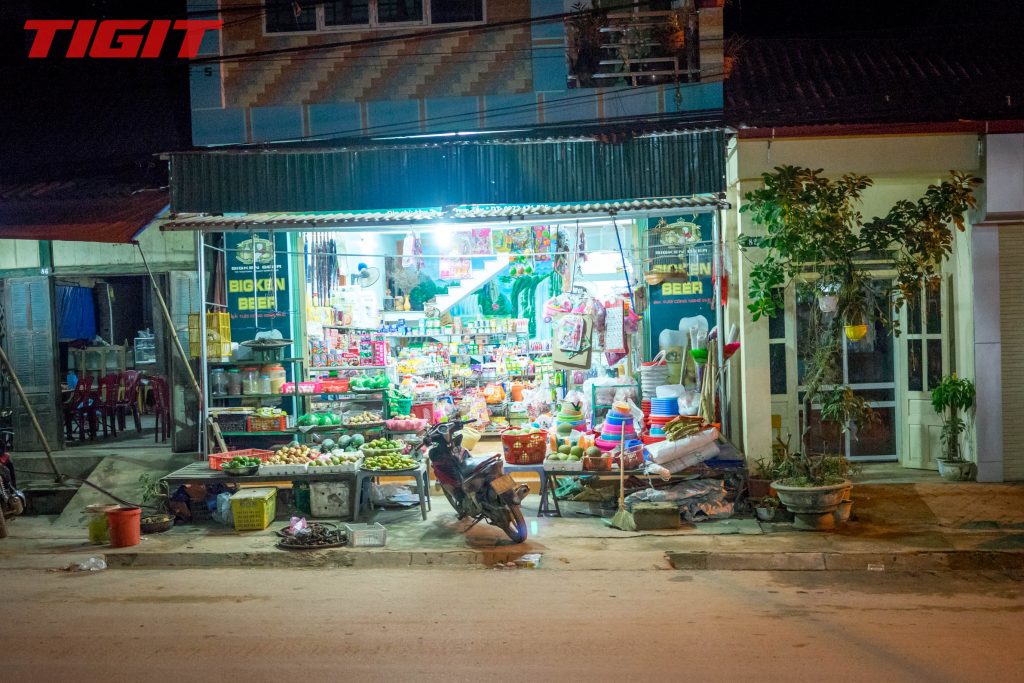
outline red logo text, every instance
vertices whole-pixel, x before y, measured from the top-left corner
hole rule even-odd
[[[71,31],[71,35],[65,56],[71,58],[156,58],[160,56],[169,33],[173,30],[183,32],[178,58],[195,58],[198,54],[203,37],[207,31],[221,30],[223,24],[222,20],[97,20],[83,19],[79,20],[26,20],[24,29],[36,32],[29,52],[29,58],[44,58],[48,57],[55,38],[59,32]]]

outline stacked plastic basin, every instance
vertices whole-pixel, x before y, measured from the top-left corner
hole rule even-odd
[[[662,362],[660,363],[644,363],[641,369],[641,387],[642,399],[653,398],[656,394],[657,387],[668,383],[669,369],[667,365]]]
[[[584,431],[586,427],[586,422],[582,413],[578,405],[566,401],[561,404],[560,409],[555,418],[558,424],[569,424],[572,429]]]
[[[673,397],[669,398],[651,398],[651,413],[649,418],[650,430],[650,436],[664,438],[665,434],[663,429],[666,424],[679,415],[677,398]]]
[[[623,441],[627,442],[638,438],[633,425],[633,419],[627,405],[622,404],[615,404],[607,415],[600,435],[595,441],[595,445],[603,451],[608,452],[617,449]]]

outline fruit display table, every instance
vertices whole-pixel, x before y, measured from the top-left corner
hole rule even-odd
[[[207,462],[196,462],[164,476],[161,481],[167,491],[171,491],[178,486],[191,483],[208,484],[241,484],[289,482],[350,481],[354,490],[351,498],[353,502],[352,520],[358,521],[363,506],[362,493],[363,484],[366,480],[381,477],[411,477],[415,479],[420,500],[421,515],[425,521],[427,511],[430,507],[430,499],[426,463],[421,463],[418,468],[408,470],[386,471],[372,471],[360,470],[345,472],[323,472],[312,469],[307,473],[266,475],[232,476],[222,471],[210,469]]]
[[[519,472],[529,472],[536,473],[540,480],[540,501],[537,510],[537,516],[555,515],[561,516],[557,498],[553,495],[554,487],[549,484],[549,472],[544,469],[544,464],[542,463],[531,465],[515,465],[506,463],[503,465],[505,473],[513,474]],[[549,509],[549,503],[548,492],[550,488],[552,494],[551,499],[554,505],[554,510]]]

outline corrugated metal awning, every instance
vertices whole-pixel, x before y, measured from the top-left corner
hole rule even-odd
[[[11,239],[129,243],[167,207],[169,199],[166,189],[142,189],[105,183],[100,179],[57,181],[0,186],[0,239]]]
[[[674,197],[718,193],[724,190],[724,130],[707,130],[643,135],[613,143],[590,139],[524,141],[448,142],[355,148],[254,150],[250,148],[171,153],[171,204],[173,213],[224,213],[388,211],[397,207],[435,207],[501,205],[589,204],[619,198]]]
[[[652,212],[681,211],[685,210],[704,211],[727,207],[726,203],[718,195],[704,194],[692,196],[570,204],[462,206],[445,209],[440,208],[355,212],[258,213],[230,215],[177,215],[160,227],[164,230],[195,230],[216,232],[238,230],[310,230],[343,228],[399,226],[439,222],[505,222],[519,219],[542,218],[548,219],[578,216],[648,214]]]

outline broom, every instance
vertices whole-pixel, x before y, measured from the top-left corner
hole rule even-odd
[[[618,506],[618,510],[610,521],[611,526],[624,531],[636,531],[636,526],[635,521],[632,513],[626,510],[624,502],[624,442],[625,432],[624,429],[620,435],[619,461],[620,482]]]

